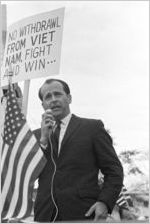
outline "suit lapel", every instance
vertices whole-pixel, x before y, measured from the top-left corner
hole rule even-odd
[[[76,116],[73,114],[69,123],[63,139],[61,145],[60,153],[59,157],[63,152],[63,148],[65,144],[71,136],[75,131],[78,127],[79,129],[80,123],[80,119]]]

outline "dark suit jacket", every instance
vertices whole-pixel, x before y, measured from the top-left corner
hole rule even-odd
[[[112,145],[112,139],[106,131],[103,124],[100,120],[80,118],[74,115],[73,114],[62,142],[59,156],[57,160],[54,153],[54,157],[57,169],[55,174],[53,187],[54,197],[59,210],[59,215],[63,221],[72,220],[81,220],[85,219],[85,214],[90,207],[97,201],[101,201],[106,204],[110,213],[112,211],[121,189],[123,181],[123,171],[122,166],[118,158]],[[50,144],[44,152],[48,162],[39,177],[39,185],[34,209],[35,215],[35,221],[44,222],[50,222],[51,217],[54,206],[51,193],[51,184],[54,171],[54,165],[51,158],[51,148]],[[104,184],[102,190],[98,185],[98,176],[99,168],[104,175]],[[40,139],[40,128],[34,132],[38,140]]]

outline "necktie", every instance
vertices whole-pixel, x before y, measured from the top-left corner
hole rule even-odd
[[[61,121],[57,121],[56,123],[56,127],[53,133],[53,148],[57,156],[58,156],[58,150],[59,142],[60,128]]]

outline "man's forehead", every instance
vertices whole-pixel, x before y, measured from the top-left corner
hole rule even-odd
[[[49,92],[50,93],[51,92],[60,91],[64,91],[63,86],[60,82],[56,81],[51,82],[53,83],[46,83],[42,86],[41,90],[43,94],[45,94]]]

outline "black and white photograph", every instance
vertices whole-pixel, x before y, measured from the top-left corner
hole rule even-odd
[[[1,172],[1,223],[48,223],[52,222],[61,223],[126,223],[149,223],[149,1],[46,1],[4,1],[0,3],[1,44],[0,48],[1,56],[0,97],[1,101],[0,108],[0,138]]]

